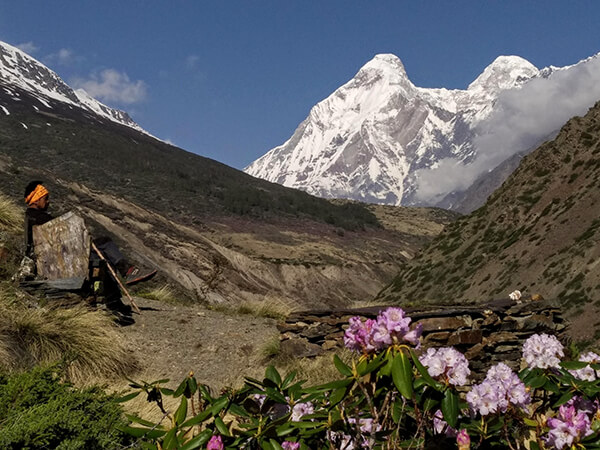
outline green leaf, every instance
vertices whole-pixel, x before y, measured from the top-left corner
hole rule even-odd
[[[117,426],[116,428],[121,431],[133,437],[138,438],[157,439],[165,435],[166,431],[161,429],[153,429],[135,427],[127,426]]]
[[[250,415],[243,407],[237,404],[233,403],[232,405],[231,403],[229,410],[231,413],[239,416],[248,418]]]
[[[125,416],[130,422],[139,424],[152,428],[156,426],[156,423],[146,420],[131,414],[125,414]]]
[[[565,369],[570,370],[578,370],[587,367],[589,364],[589,362],[575,361],[563,361],[565,362],[560,362],[560,366]]]
[[[198,388],[202,395],[202,397],[211,403],[215,402],[214,401],[213,397],[210,394],[206,386],[202,384],[198,386]]]
[[[260,443],[261,445],[261,449],[264,450],[273,450],[271,445],[269,441],[264,440]]]
[[[282,381],[280,374],[278,372],[273,365],[269,365],[266,370],[265,375],[265,377],[273,382],[278,386],[280,386]]]
[[[194,426],[199,424],[206,420],[209,417],[211,417],[211,411],[212,410],[208,409],[182,423],[181,428]]]
[[[402,399],[401,398],[397,398],[395,402],[393,403],[392,408],[392,418],[394,422],[394,423],[398,423],[402,417],[402,415],[404,411],[404,403]]]
[[[297,374],[297,370],[296,372],[295,370],[293,371],[287,375],[282,384],[282,389],[284,389],[288,388],[290,384],[295,378]]]
[[[536,427],[538,426],[538,422],[532,419],[525,417],[522,419],[525,424],[526,425],[530,427]]]
[[[540,448],[537,442],[533,440],[529,441],[529,449],[532,450],[540,450]]]
[[[271,445],[274,450],[283,450],[282,446],[276,441],[274,439],[270,439],[269,441]]]
[[[555,408],[556,408],[566,403],[573,397],[574,393],[570,392],[566,392],[559,398],[553,406]]]
[[[346,394],[347,390],[347,388],[343,387],[333,390],[333,391],[329,399],[330,403],[330,407],[332,407],[336,405],[341,401],[342,401]]]
[[[540,376],[534,377],[531,379],[526,381],[526,384],[532,388],[536,389],[541,387],[545,385],[548,380],[546,376],[542,375]]]
[[[267,397],[273,400],[278,403],[287,404],[287,401],[285,397],[278,391],[273,388],[268,387],[265,391]]]
[[[290,423],[291,422],[287,422],[282,425],[278,427],[277,426],[276,432],[278,437],[281,437],[286,436],[290,434],[296,430],[294,429]]]
[[[182,395],[184,392],[187,386],[187,376],[186,379],[184,379],[175,391],[173,395],[174,397],[178,397]]]
[[[342,361],[337,354],[335,355],[334,356],[334,364],[338,371],[343,375],[347,377],[352,376],[352,372],[351,368]]]
[[[555,394],[559,394],[560,392],[560,386],[555,382],[549,379],[548,379],[546,383],[543,385],[543,389],[544,389]]]
[[[181,399],[181,400],[180,404],[176,411],[174,415],[175,422],[178,426],[179,425],[185,421],[187,414],[188,405],[188,401],[186,397],[184,395]]]
[[[441,408],[445,420],[449,425],[450,427],[455,428],[457,423],[458,415],[459,411],[458,404],[458,395],[452,390],[448,389],[445,393],[444,397],[442,401]]]
[[[162,394],[169,396],[173,396],[173,395],[175,391],[171,389],[162,387],[162,388],[159,389]]]
[[[178,430],[176,427],[173,427],[166,435],[162,443],[162,447],[164,450],[168,450],[175,449],[178,447],[178,443],[176,434]]]
[[[114,401],[118,403],[123,403],[129,401],[134,398],[138,396],[142,391],[135,391],[137,392],[133,392],[120,397],[115,398]]]
[[[431,387],[439,391],[442,391],[444,387],[441,383],[439,383],[430,376],[427,369],[423,365],[419,360],[415,352],[411,348],[410,352],[411,358],[417,370],[425,382]]]
[[[228,428],[220,417],[215,417],[214,421],[217,428],[220,433],[225,436],[229,436],[230,435],[229,430]]]
[[[379,368],[382,364],[382,355],[384,354],[380,354],[367,364],[363,366],[359,364],[357,368],[358,373],[361,377],[366,375],[374,371]]]
[[[144,388],[145,387],[141,384],[131,379],[127,378],[126,378],[129,383],[129,386],[133,388],[140,389]]]
[[[304,422],[298,421],[300,422],[290,422],[290,425],[295,428],[304,429],[319,427],[327,424],[324,422]]]
[[[190,398],[197,392],[197,388],[198,388],[196,379],[192,376],[190,376],[187,381],[186,398]]]
[[[394,357],[392,368],[392,376],[394,384],[403,397],[411,400],[413,393],[413,377],[412,366],[406,354],[401,352]]]
[[[212,430],[207,429],[202,432],[183,445],[179,450],[191,450],[196,449],[202,446],[209,441],[212,436]]]
[[[386,361],[384,365],[380,368],[379,373],[380,375],[385,376],[390,376],[392,372],[393,360],[393,358],[386,358]]]
[[[423,406],[424,411],[430,411],[436,409],[438,409],[439,405],[440,402],[434,398],[427,396],[424,401]]]
[[[223,396],[218,399],[217,398],[209,410],[212,415],[216,415],[228,404],[229,400],[226,396]]]

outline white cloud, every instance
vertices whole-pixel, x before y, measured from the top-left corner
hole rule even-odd
[[[425,203],[431,203],[441,199],[448,192],[464,190],[480,175],[492,169],[512,155],[529,149],[556,131],[572,117],[584,115],[590,107],[600,100],[600,54],[595,57],[575,66],[554,72],[549,78],[536,78],[525,84],[522,88],[503,92],[498,99],[493,113],[476,129],[477,135],[474,144],[477,150],[477,156],[472,163],[466,165],[453,158],[441,160],[436,168],[417,171],[418,185],[416,197]]]
[[[74,59],[74,55],[72,50],[63,48],[58,51],[58,52],[50,54],[44,57],[44,62],[51,64],[69,65]]]
[[[123,104],[131,104],[140,102],[146,99],[147,95],[147,86],[145,82],[141,80],[134,81],[130,80],[127,74],[113,69],[106,69],[98,73],[92,73],[88,79],[78,78],[73,79],[70,83],[73,87],[84,89],[88,94],[97,99],[104,102],[113,102]]]
[[[30,42],[27,42],[16,45],[17,48],[26,53],[30,55],[32,55],[36,53],[39,49],[32,41],[28,41]]]

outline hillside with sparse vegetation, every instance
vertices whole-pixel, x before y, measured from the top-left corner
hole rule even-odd
[[[568,122],[553,141],[547,142],[523,159],[519,167],[489,199],[483,207],[451,224],[413,260],[406,265],[392,283],[379,294],[378,299],[404,304],[412,302],[447,303],[474,303],[505,296],[514,289],[559,300],[573,317],[587,318],[586,339],[600,338],[591,330],[599,325],[593,318],[600,305],[600,153],[600,104],[596,104],[584,117],[575,117]]]

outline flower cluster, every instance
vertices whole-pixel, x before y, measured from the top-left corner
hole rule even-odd
[[[524,408],[531,403],[531,398],[524,384],[514,372],[505,363],[499,363],[489,369],[485,379],[482,383],[473,386],[471,391],[466,395],[466,399],[471,409],[483,416],[499,412],[503,414],[507,410],[509,405]]]
[[[310,401],[305,403],[296,403],[292,409],[291,420],[296,422],[301,420],[302,417],[306,415],[313,414],[314,412],[314,406]]]
[[[468,362],[464,355],[453,348],[449,347],[441,348],[429,348],[425,354],[419,357],[419,361],[427,368],[428,372],[432,377],[437,378],[447,383],[457,386],[461,386],[465,385],[470,374],[470,370],[468,366]]]
[[[281,446],[283,449],[284,450],[299,450],[300,448],[300,444],[299,442],[285,441],[281,444]]]
[[[517,302],[521,299],[522,295],[521,291],[517,290],[515,290],[509,294],[509,298],[514,301]]]
[[[563,346],[555,336],[544,334],[535,334],[526,340],[523,346],[523,356],[529,368],[559,368],[560,358],[564,356]]]
[[[358,316],[352,317],[349,321],[349,326],[344,335],[344,343],[347,348],[364,354],[369,354],[396,344],[407,343],[418,346],[420,337],[422,333],[422,326],[420,323],[410,331],[410,325],[411,319],[405,316],[404,311],[400,308],[391,307],[379,313],[377,320],[369,319],[363,322]]]
[[[584,367],[584,368],[576,370],[569,370],[570,373],[575,377],[581,380],[588,381],[594,381],[598,378],[600,378],[600,371],[594,369],[589,366]],[[584,354],[580,355],[579,361],[586,362],[594,363],[596,364],[600,363],[600,356],[593,352],[589,352]]]
[[[557,418],[551,418],[546,421],[550,429],[546,438],[546,443],[559,450],[565,447],[570,447],[585,437],[593,433],[589,414],[593,412],[587,406],[580,410],[577,405],[581,404],[581,398],[575,397],[567,403],[559,408],[559,413]]]
[[[434,413],[432,423],[433,421],[433,430],[434,434],[445,434],[446,437],[456,437],[457,433],[457,430],[449,426],[449,424],[444,420],[442,411],[439,409]]]
[[[349,418],[347,422],[351,425],[358,426],[358,435],[355,440],[352,436],[343,433],[340,431],[336,432],[328,431],[328,440],[335,446],[334,448],[347,450],[362,449],[370,449],[375,445],[375,441],[370,437],[372,433],[380,431],[383,427],[379,424],[375,425],[373,419],[369,418],[361,418],[357,420],[354,418]]]

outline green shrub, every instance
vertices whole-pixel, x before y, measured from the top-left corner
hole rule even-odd
[[[96,387],[79,390],[60,380],[61,370],[56,367],[37,368],[29,372],[0,377],[0,449],[30,449],[45,448],[68,449],[112,449],[122,447],[131,443],[132,439],[116,429],[123,423],[121,407],[109,396]]]

